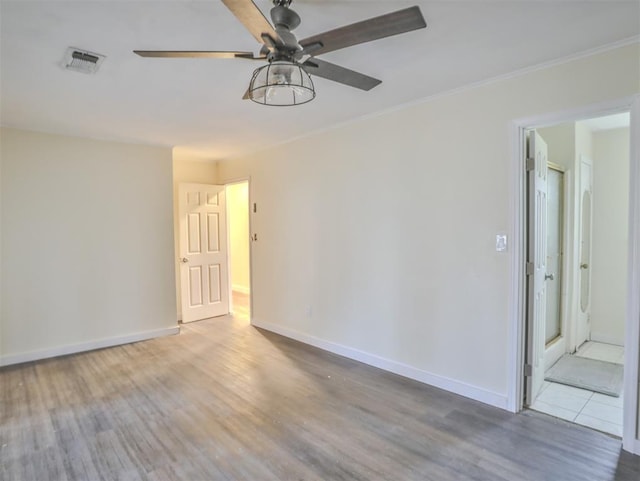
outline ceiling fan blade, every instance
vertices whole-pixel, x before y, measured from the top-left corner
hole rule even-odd
[[[263,35],[267,35],[278,43],[281,43],[280,38],[272,26],[252,0],[221,0],[225,5],[238,19],[259,43],[264,43]]]
[[[165,58],[228,58],[261,59],[267,58],[260,56],[256,58],[252,52],[224,51],[162,51],[134,50],[134,53],[142,57]]]
[[[427,27],[426,23],[418,6],[408,8],[376,17],[312,36],[300,41],[300,44],[304,49],[318,43],[323,46],[313,50],[313,55],[318,55],[343,48],[395,35]]]
[[[363,90],[367,91],[380,84],[382,81],[343,67],[318,59],[314,57],[309,59],[302,64],[305,70],[310,74]]]

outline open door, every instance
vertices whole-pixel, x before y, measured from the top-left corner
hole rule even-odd
[[[536,398],[542,386],[544,378],[545,329],[546,305],[547,219],[547,145],[539,134],[535,131],[531,131],[529,137],[529,148],[527,164],[528,178],[528,233],[527,256],[527,351],[525,372],[526,376],[525,404],[530,406]]]
[[[187,183],[179,184],[180,271],[181,286],[182,322],[188,322],[228,314],[229,310],[228,268],[225,195],[225,186]]]

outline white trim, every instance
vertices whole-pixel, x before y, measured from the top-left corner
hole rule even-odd
[[[634,454],[639,455],[640,455],[640,440],[636,439],[636,440],[631,439],[627,444],[623,439],[623,445],[625,450]]]
[[[575,321],[574,308],[576,304],[574,301],[576,290],[576,258],[577,252],[576,247],[576,232],[575,225],[577,212],[576,207],[577,200],[576,188],[577,168],[576,170],[575,154],[572,159],[571,168],[565,172],[564,242],[562,294],[563,306],[563,334],[565,338],[565,352],[570,353],[575,352]]]
[[[525,218],[525,189],[524,180],[525,176],[524,161],[525,130],[518,122],[513,122],[510,128],[510,136],[511,156],[514,161],[510,163],[511,176],[510,189],[510,211],[511,225],[509,230],[511,238],[510,279],[508,310],[511,321],[509,325],[508,378],[507,409],[512,412],[518,412],[523,408],[524,378],[521,368],[524,364],[525,343],[524,324],[520,319],[524,319],[526,304],[524,294],[525,285],[521,280],[522,272],[521,267],[525,261],[525,240],[523,235]]]
[[[624,399],[623,448],[636,454],[640,455],[640,434],[638,430],[639,405],[638,392],[640,385],[639,365],[640,357],[640,95],[635,95],[631,106],[630,133],[630,175],[629,194],[630,200],[629,223],[629,247],[628,262],[629,266],[627,300],[627,316],[625,328]]]
[[[503,409],[507,409],[507,400],[506,396],[455,380],[428,372],[415,367],[336,343],[315,337],[280,325],[254,319],[252,325],[321,349],[390,372],[487,404]]]
[[[623,449],[640,455],[640,442],[637,438],[638,410],[638,366],[640,346],[640,207],[640,142],[640,111],[640,94],[621,99],[599,103],[575,109],[513,120],[510,125],[511,162],[510,205],[512,248],[510,272],[511,284],[509,290],[509,364],[507,402],[507,409],[517,413],[523,408],[524,324],[524,311],[526,300],[523,294],[524,284],[524,201],[525,197],[524,174],[524,140],[525,130],[631,110],[631,129],[630,133],[631,151],[630,159],[631,169],[630,181],[629,262],[630,267],[629,278],[628,309],[625,338],[625,359]]]
[[[176,326],[174,327],[152,330],[126,335],[96,340],[75,344],[17,354],[9,355],[0,357],[0,366],[5,366],[33,361],[82,352],[147,340],[155,338],[177,334],[180,332],[180,328]]]

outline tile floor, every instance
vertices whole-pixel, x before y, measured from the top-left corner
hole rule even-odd
[[[618,436],[622,436],[623,412],[623,395],[617,398],[586,390],[560,384],[545,381],[539,395],[531,407],[532,409]],[[589,341],[582,346],[575,355],[584,357],[623,364],[624,352],[624,347]]]

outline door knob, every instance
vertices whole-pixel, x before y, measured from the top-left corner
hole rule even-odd
[[[188,263],[189,261],[189,259],[185,257],[184,257],[179,260],[183,263]]]
[[[580,266],[581,269],[588,269],[588,267],[589,267],[587,263],[582,263]]]
[[[544,276],[545,281],[548,280],[554,280],[554,274],[552,273],[550,274],[545,274],[545,278]]]

